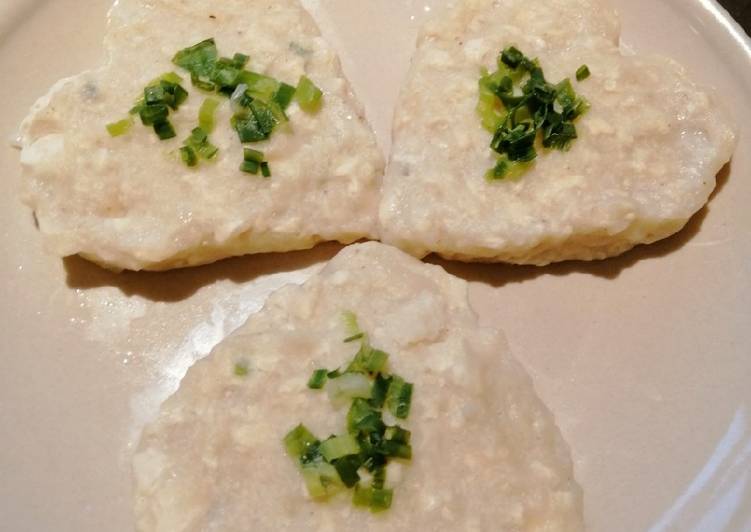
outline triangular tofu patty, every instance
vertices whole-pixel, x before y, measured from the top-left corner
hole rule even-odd
[[[641,243],[650,243],[676,233],[704,205],[715,186],[715,175],[730,158],[735,145],[735,134],[720,106],[721,102],[691,81],[681,66],[664,57],[623,56],[619,50],[619,23],[615,12],[602,0],[464,0],[423,27],[409,77],[395,113],[393,147],[380,209],[382,240],[421,256],[434,251],[447,258],[543,265],[567,259],[593,260],[617,255]],[[497,156],[489,147],[494,134],[483,128],[477,109],[481,69],[495,72],[499,53],[511,45],[531,59],[537,58],[547,80],[555,84],[569,77],[576,93],[589,101],[590,109],[574,121],[578,138],[570,142],[568,151],[542,148],[538,136],[536,160],[525,174],[488,181],[484,174],[496,164]],[[578,82],[575,73],[586,64],[591,76]],[[512,146],[513,137],[498,136]]]
[[[480,326],[467,298],[467,283],[389,246],[372,242],[345,247],[324,269],[301,286],[288,286],[273,294],[262,309],[188,371],[177,392],[163,405],[157,420],[146,428],[134,458],[137,528],[142,531],[236,530],[279,531],[510,531],[531,530],[582,531],[582,492],[573,477],[571,457],[551,414],[536,396],[530,379],[511,354],[501,332]],[[310,434],[325,440],[329,435],[356,434],[357,442],[336,453],[358,461],[359,488],[369,489],[376,477],[367,473],[379,430],[371,409],[366,415],[354,414],[349,402],[377,410],[375,383],[364,391],[351,382],[373,380],[365,371],[347,365],[358,352],[371,356],[377,348],[378,363],[367,368],[391,377],[382,417],[383,423],[410,431],[411,458],[388,459],[382,488],[392,493],[378,507],[391,506],[377,515],[353,504],[353,488],[342,486],[338,471],[332,473],[327,452],[311,441],[306,457],[293,456],[285,436],[299,434],[291,429],[302,423]],[[387,412],[396,376],[413,385],[406,416],[394,418]],[[308,381],[317,368],[339,373]]]
[[[337,56],[321,36],[314,21],[297,0],[212,1],[208,0],[119,0],[112,9],[105,43],[108,57],[105,67],[60,82],[36,104],[22,128],[25,201],[33,208],[48,248],[61,256],[79,254],[110,269],[157,270],[201,264],[236,255],[307,248],[326,240],[350,241],[373,236],[383,162],[373,134],[342,70]],[[230,121],[233,114],[228,96],[200,91],[191,82],[190,74],[172,63],[174,53],[213,37],[221,56],[249,55],[247,69],[295,86],[303,73],[325,93],[318,112],[305,112],[294,100],[287,109],[288,123],[277,127],[269,140],[244,145],[263,152],[273,175],[267,178],[238,170],[244,159],[243,146]],[[181,86],[189,92],[188,100],[168,116],[178,136],[163,141],[135,115],[135,124],[123,136],[111,137],[104,127],[125,117],[152,80],[173,70],[183,78]],[[192,169],[182,162],[179,149],[198,123],[199,108],[208,96],[221,101],[209,139],[220,150],[213,160],[202,160]]]

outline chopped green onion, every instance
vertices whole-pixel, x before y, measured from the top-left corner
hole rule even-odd
[[[180,153],[182,161],[189,167],[195,167],[198,163],[198,159],[197,155],[195,151],[192,147],[188,146],[182,146],[180,149]],[[237,375],[237,365],[235,372]]]
[[[214,69],[214,65],[218,57],[218,53],[214,39],[210,38],[182,50],[177,53],[172,59],[173,63],[187,70],[192,74],[196,76],[203,76],[207,77],[212,75]]]
[[[578,135],[573,121],[589,109],[589,104],[575,92],[568,78],[555,85],[548,82],[538,61],[529,59],[513,45],[502,51],[498,60],[498,70],[492,74],[483,69],[479,83],[479,97],[476,109],[484,128],[493,133],[490,148],[499,155],[494,167],[486,173],[486,180],[495,181],[517,177],[529,170],[537,156],[538,137],[544,148],[567,151]],[[585,64],[577,73],[577,79],[588,70]]]
[[[214,92],[216,89],[216,85],[207,79],[194,74],[191,74],[191,83],[197,88],[204,91],[209,92]]]
[[[372,348],[364,342],[360,349],[346,371],[376,373],[384,370],[388,359],[388,354],[380,350]]]
[[[360,373],[345,373],[339,377],[330,381],[326,387],[326,390],[330,400],[335,405],[340,405],[354,398],[363,398],[367,399],[371,397],[371,381],[367,376]]]
[[[248,371],[248,367],[247,363],[241,362],[237,362],[234,366],[233,372],[235,376],[243,377],[247,375],[249,370]]]
[[[160,140],[165,140],[176,137],[176,133],[173,126],[168,120],[164,119],[153,124],[154,130]]]
[[[586,64],[579,67],[576,72],[576,77],[577,81],[582,81],[588,78],[591,74],[589,69],[587,65]]]
[[[311,446],[318,442],[317,438],[302,424],[299,424],[285,436],[284,441],[287,453],[291,456],[297,458],[301,457]]]
[[[244,148],[244,161],[254,161],[260,164],[264,161],[264,156],[263,152],[249,148]]]
[[[362,462],[359,455],[349,455],[335,460],[332,462],[338,473],[340,478],[347,488],[352,488],[360,479],[358,470],[362,464]]]
[[[512,46],[507,48],[502,52],[501,57],[502,62],[506,65],[513,69],[515,69],[519,67],[524,59],[524,54],[514,47]]]
[[[110,136],[115,137],[121,136],[129,132],[132,127],[134,122],[132,118],[128,117],[119,121],[105,125]]]
[[[355,334],[344,339],[342,343],[349,343],[353,341],[361,339],[364,337],[364,333],[360,331],[360,333]]]
[[[282,110],[286,110],[290,104],[295,95],[297,89],[289,84],[284,83],[280,83],[279,87],[273,97],[273,101],[277,103]]]
[[[249,60],[249,56],[241,53],[235,53],[232,60],[234,66],[240,69],[244,68],[247,64]]]
[[[307,386],[312,389],[322,389],[326,382],[328,373],[326,369],[316,369],[313,373],[308,381]]]
[[[380,432],[386,428],[381,418],[381,413],[366,400],[361,398],[355,398],[347,415],[347,427],[350,432],[359,432],[366,433]]]
[[[389,489],[381,489],[370,487],[364,488],[357,484],[353,496],[353,502],[356,506],[367,507],[374,513],[386,510],[391,507],[393,495],[393,490]]]
[[[412,384],[404,381],[400,376],[393,376],[386,397],[386,405],[391,413],[396,417],[400,419],[404,419],[408,417],[411,405],[411,399],[413,388]]]
[[[148,126],[156,124],[156,123],[166,121],[169,114],[168,106],[164,104],[157,104],[153,105],[145,105],[140,108],[139,113],[143,125]]]
[[[353,312],[349,311],[344,311],[342,314],[342,319],[344,323],[345,329],[348,335],[355,336],[360,334],[364,334],[360,329],[357,318]]]
[[[310,495],[315,498],[323,498],[328,497],[336,493],[341,488],[342,484],[337,471],[333,465],[323,462],[305,464],[302,468],[302,474],[307,488]]]
[[[240,170],[243,172],[252,174],[257,175],[260,167],[260,164],[255,161],[244,161],[240,166]]]
[[[358,444],[356,439],[350,434],[344,434],[346,435],[332,437],[322,442],[320,446],[320,450],[321,454],[326,460],[330,462],[336,459],[351,455],[357,455],[360,451],[360,447]]]
[[[214,115],[217,108],[220,104],[218,100],[211,98],[206,98],[203,102],[199,110],[199,127],[208,133],[213,132],[215,125]]]
[[[261,173],[264,178],[270,178],[272,174],[271,173],[270,167],[268,162],[264,161],[265,162],[262,162],[260,166],[261,170]]]
[[[197,127],[192,130],[191,134],[184,142],[184,147],[189,148],[199,159],[209,160],[214,158],[218,152],[218,148],[209,142],[207,132],[201,127]],[[190,164],[184,157],[183,160],[188,166],[194,166],[198,163]]]
[[[320,109],[323,93],[310,79],[303,75],[300,79],[296,90],[295,97],[300,107],[305,111],[309,113],[315,113]]]
[[[379,373],[376,377],[371,389],[371,395],[370,404],[376,408],[382,408],[384,404],[391,381],[392,377],[386,377]]]
[[[177,85],[182,84],[183,78],[174,72],[168,72],[159,77],[156,81],[151,83],[155,85],[155,82],[165,81],[166,82]]]
[[[388,375],[384,373],[388,357],[386,353],[371,346],[365,333],[360,329],[355,315],[348,311],[342,314],[350,337],[347,341],[361,340],[360,348],[343,374],[340,370],[315,369],[308,382],[308,388],[319,389],[325,387],[333,403],[341,403],[343,398],[351,401],[346,417],[347,433],[334,435],[322,442],[300,424],[284,438],[288,454],[297,461],[309,492],[314,498],[326,498],[344,487],[354,488],[353,503],[376,512],[388,509],[392,504],[393,490],[385,488],[389,459],[411,460],[412,454],[410,431],[398,425],[387,426],[382,418],[384,405],[397,417],[404,419],[409,415],[413,385],[397,375]],[[254,149],[245,152],[246,163],[258,164],[264,155]],[[368,486],[361,485],[359,472],[362,468],[371,473],[371,480]]]

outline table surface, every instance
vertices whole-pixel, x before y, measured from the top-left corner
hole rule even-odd
[[[720,2],[740,24],[745,29],[747,33],[751,33],[751,0],[720,0]]]

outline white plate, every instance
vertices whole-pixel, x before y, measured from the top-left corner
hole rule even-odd
[[[575,456],[577,477],[584,486],[587,523],[594,531],[677,530],[751,530],[751,433],[751,160],[748,147],[751,119],[751,53],[748,39],[711,0],[613,0],[621,10],[625,43],[636,51],[664,53],[684,62],[699,80],[717,87],[741,126],[739,149],[710,204],[679,236],[602,263],[558,265],[544,269],[443,263],[448,270],[473,281],[472,298],[486,323],[504,327],[515,352],[533,375],[539,393],[554,412]],[[235,259],[196,269],[160,274],[110,274],[79,259],[60,260],[44,254],[29,211],[18,202],[19,173],[17,152],[2,147],[0,207],[2,301],[0,375],[0,529],[18,531],[115,531],[132,529],[129,454],[144,421],[177,384],[185,369],[260,306],[268,293],[285,282],[301,282],[339,249],[331,244],[306,252]],[[98,65],[108,0],[3,0],[0,10],[0,134],[9,140],[32,102],[57,79]],[[408,64],[418,26],[440,0],[306,0],[326,35],[340,50],[345,68],[367,109],[384,149],[388,148],[391,111]]]

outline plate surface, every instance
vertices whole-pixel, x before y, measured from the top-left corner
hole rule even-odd
[[[612,0],[622,13],[624,48],[666,54],[684,63],[699,81],[716,87],[740,125],[739,147],[732,164],[724,170],[712,202],[676,237],[605,262],[560,264],[543,269],[439,262],[449,271],[472,281],[471,297],[485,324],[503,327],[516,354],[534,377],[538,392],[554,413],[573,451],[577,476],[584,488],[586,518],[591,531],[751,530],[751,218],[751,153],[747,148],[751,131],[751,50],[748,39],[712,0]],[[142,425],[178,383],[186,368],[260,307],[268,293],[287,282],[302,282],[340,249],[327,244],[307,252],[239,258],[204,267],[162,274],[111,274],[77,258],[61,260],[44,254],[29,211],[18,202],[19,172],[17,151],[0,147],[0,231],[2,235],[0,347],[0,529],[19,531],[132,531],[129,456]],[[99,65],[108,0],[4,1],[0,9],[0,72],[7,73],[0,87],[0,137],[10,143],[29,106],[57,79]],[[345,70],[363,102],[384,150],[388,149],[391,111],[408,66],[418,26],[444,0],[304,0],[329,40],[339,48]]]

